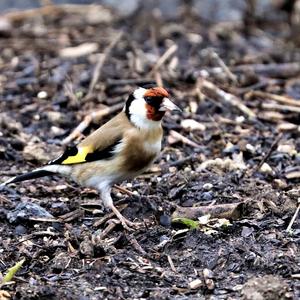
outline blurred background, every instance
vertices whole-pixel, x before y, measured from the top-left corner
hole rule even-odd
[[[73,1],[55,0],[0,0],[0,181],[40,166],[60,154],[62,147],[78,142],[121,110],[129,94],[138,86],[153,84],[168,88],[172,98],[183,110],[183,114],[167,114],[163,121],[164,133],[163,152],[149,172],[123,185],[130,197],[116,191],[112,197],[128,204],[122,213],[131,219],[151,221],[153,225],[133,233],[130,237],[118,227],[106,230],[106,214],[101,208],[98,194],[94,191],[81,188],[58,177],[56,182],[45,179],[27,182],[20,186],[3,191],[0,200],[0,241],[5,245],[0,261],[1,273],[25,256],[26,264],[16,283],[7,286],[16,299],[184,299],[276,299],[300,299],[299,276],[299,218],[287,229],[290,221],[299,204],[300,172],[300,1],[276,0],[158,0],[154,1],[130,0]],[[209,227],[215,231],[211,237],[202,227],[177,234],[169,222],[174,205],[187,208],[198,206],[236,205],[242,203],[244,208],[231,226]],[[19,213],[18,205],[24,202],[38,204],[53,216],[63,221],[56,227],[48,221],[36,224],[34,220],[15,220],[12,216]],[[99,237],[104,231],[109,235],[104,240]],[[15,240],[23,236],[26,244]],[[94,202],[86,208],[81,204]],[[26,218],[29,213],[21,211]]]
[[[164,17],[176,17],[180,12],[183,5],[190,6],[196,14],[204,20],[213,22],[226,21],[242,21],[246,13],[252,14],[254,16],[263,20],[277,19],[288,19],[291,14],[297,14],[297,6],[299,6],[299,0],[229,0],[225,1],[219,0],[190,0],[186,1],[178,0],[151,0],[147,1],[137,0],[126,0],[122,1],[114,0],[32,0],[2,0],[0,4],[0,9],[2,12],[15,10],[19,10],[40,7],[41,5],[54,4],[100,4],[115,9],[120,15],[127,16],[142,8],[149,10],[156,8],[161,12]]]

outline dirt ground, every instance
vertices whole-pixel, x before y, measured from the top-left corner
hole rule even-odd
[[[169,90],[175,102],[183,109],[183,113],[168,115],[163,122],[165,134],[161,156],[149,172],[130,182],[121,184],[125,191],[115,189],[113,197],[117,206],[123,208],[123,214],[132,220],[146,223],[134,232],[126,232],[102,207],[96,191],[80,187],[62,178],[45,178],[5,187],[0,193],[0,271],[3,275],[8,268],[25,257],[25,263],[10,283],[1,287],[15,299],[290,299],[300,299],[300,227],[299,216],[290,224],[299,204],[300,152],[299,132],[300,126],[300,57],[297,27],[286,18],[272,21],[257,20],[246,14],[244,21],[212,24],[202,21],[187,7],[183,7],[178,17],[166,21],[157,11],[149,12],[144,11],[124,19],[98,7],[64,7],[36,9],[30,12],[11,13],[0,19],[0,181],[40,166],[60,153],[61,141],[71,145],[117,113],[129,93],[137,86],[151,83],[162,84]],[[170,221],[176,205],[187,208],[242,203],[242,210],[235,218],[228,217],[230,224],[217,227],[217,220],[209,220],[194,230]],[[88,124],[87,128],[73,140],[68,137],[75,127],[94,111],[102,112]]]

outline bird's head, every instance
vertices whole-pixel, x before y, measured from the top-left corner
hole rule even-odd
[[[126,114],[130,121],[134,123],[137,127],[148,127],[158,125],[167,111],[177,110],[180,111],[182,110],[172,102],[169,98],[169,93],[163,88],[159,87],[155,87],[147,89],[139,87],[131,94],[126,102],[124,109]]]

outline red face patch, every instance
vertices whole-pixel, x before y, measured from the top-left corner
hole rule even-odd
[[[147,118],[150,120],[156,121],[160,121],[163,117],[165,113],[165,111],[158,111],[152,106],[148,104],[146,104]]]
[[[159,87],[149,88],[145,93],[144,96],[146,103],[147,118],[154,121],[160,121],[163,117],[164,116],[165,112],[159,110],[161,106],[164,97],[169,97],[169,96],[168,92],[163,88]]]

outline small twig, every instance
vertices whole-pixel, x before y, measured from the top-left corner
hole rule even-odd
[[[168,48],[165,52],[158,60],[152,69],[149,74],[152,75],[166,62],[169,57],[170,57],[177,51],[178,47],[176,44],[173,44],[172,46]]]
[[[172,219],[179,218],[186,218],[196,220],[200,217],[204,215],[210,214],[212,218],[218,218],[237,219],[241,217],[242,213],[243,206],[243,202],[237,202],[239,203],[222,204],[210,206],[192,207],[183,207],[177,206],[175,211],[172,214]]]
[[[70,222],[82,216],[83,215],[83,211],[82,209],[78,209],[73,211],[72,211],[63,215],[59,216],[59,220],[62,222]]]
[[[133,196],[134,194],[134,193],[130,191],[125,188],[118,185],[114,185],[114,188],[121,192],[121,193],[125,194],[129,196]]]
[[[116,219],[112,219],[108,221],[109,224],[108,225],[101,233],[98,237],[99,240],[103,240],[116,226],[116,225],[120,224],[120,221]]]
[[[128,241],[133,247],[136,250],[143,255],[147,255],[146,251],[144,250],[135,238],[131,235],[126,235],[126,237]]]
[[[230,70],[224,62],[220,57],[215,51],[211,51],[213,52],[210,52],[210,56],[214,59],[223,70],[224,72],[232,82],[237,83],[237,76],[230,71]]]
[[[89,89],[87,94],[84,98],[84,100],[85,100],[90,98],[93,92],[95,86],[99,79],[101,75],[102,69],[105,61],[109,55],[112,50],[123,35],[123,32],[119,32],[116,36],[104,51],[104,53],[100,55],[94,70],[93,76],[91,82],[89,86]]]
[[[48,218],[44,217],[46,218],[40,217],[28,217],[28,220],[32,221],[41,222],[49,222],[56,223],[60,223],[63,221],[53,218]]]
[[[72,81],[69,79],[67,79],[64,85],[64,92],[66,96],[70,99],[70,103],[74,105],[77,105],[79,103],[78,99],[75,94],[74,91]]]
[[[272,144],[269,150],[260,162],[258,166],[256,167],[255,172],[259,171],[262,166],[265,162],[270,156],[274,150],[276,146],[282,137],[283,135],[283,133],[279,133],[277,137]]]
[[[94,222],[93,227],[97,227],[101,225],[107,221],[115,216],[116,215],[112,212],[105,215],[105,216],[98,220]],[[123,205],[118,207],[119,212],[122,212],[128,205],[129,204],[125,204]]]
[[[163,82],[162,77],[160,72],[156,71],[154,77],[155,75],[155,81],[157,86],[159,87],[163,87]]]
[[[13,202],[9,200],[9,199],[2,195],[0,195],[0,203],[3,204],[3,202],[7,203],[11,205]]]
[[[167,258],[170,265],[171,269],[174,273],[177,273],[177,271],[173,262],[172,257],[171,259],[170,255],[167,255]]]
[[[173,130],[170,130],[169,134],[171,137],[172,138],[176,141],[180,141],[185,144],[189,145],[196,148],[200,148],[202,146],[192,141],[186,137],[179,133]]]
[[[233,106],[240,110],[243,113],[250,118],[256,118],[256,114],[254,112],[241,102],[239,98],[234,95],[224,91],[211,82],[205,79],[202,79],[202,83],[201,88],[202,86],[202,91],[204,94],[208,94],[211,98],[217,99],[226,103],[228,103]]]
[[[99,122],[102,118],[119,110],[123,107],[123,103],[119,103],[121,104],[112,105],[114,106],[104,108],[98,111],[88,114],[80,124],[72,131],[70,135],[65,138],[62,142],[63,145],[69,144],[69,143],[77,138],[82,135],[83,131],[93,122]]]
[[[39,232],[35,232],[31,234],[28,235],[16,243],[16,246],[19,245],[19,244],[31,239],[35,237],[44,236],[58,236],[59,234],[54,232],[48,231],[41,231]]]
[[[248,64],[235,66],[230,68],[231,72],[238,73],[249,73],[249,71],[256,73],[258,75],[269,77],[278,78],[289,78],[294,77],[300,74],[300,66],[299,62],[292,62],[290,63],[285,63],[279,64],[275,63],[269,64]],[[213,68],[208,68],[204,70],[212,75],[222,74],[225,71],[220,67]],[[197,70],[192,73],[192,76],[196,79],[203,72],[203,68],[202,70]]]
[[[290,232],[294,222],[295,222],[295,221],[300,210],[300,198],[298,198],[298,206],[288,226],[286,230],[288,232]]]
[[[251,91],[245,95],[245,98],[249,98],[256,97],[263,98],[263,100],[268,99],[274,100],[274,101],[285,104],[285,105],[289,105],[293,106],[300,107],[300,103],[299,101],[289,97],[281,95],[278,95],[261,91]]]
[[[114,86],[131,85],[141,85],[150,84],[154,84],[155,82],[153,79],[149,78],[144,78],[146,79],[140,78],[136,79],[108,79],[107,82],[108,86]]]
[[[275,110],[282,111],[287,111],[296,113],[300,113],[300,107],[297,107],[288,105],[284,105],[273,103],[262,103],[262,108],[265,109]]]
[[[177,160],[173,162],[166,164],[168,167],[179,167],[194,160],[196,158],[195,154],[191,154],[193,155],[190,155],[182,159]]]

